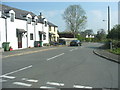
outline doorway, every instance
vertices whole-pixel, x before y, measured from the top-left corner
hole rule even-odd
[[[18,36],[18,48],[22,48],[22,33],[19,33]]]

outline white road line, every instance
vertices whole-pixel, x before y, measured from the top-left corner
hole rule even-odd
[[[7,76],[4,75],[0,76],[0,77],[5,78],[11,79],[15,79],[15,77],[11,76]]]
[[[25,67],[14,71],[9,73],[7,73],[3,75],[2,76],[6,76],[10,74],[11,74],[24,70],[32,67],[32,65]],[[1,77],[1,76],[0,76],[0,77]]]
[[[26,78],[22,78],[22,80],[30,82],[34,82],[34,83],[38,82],[38,80],[30,79]]]
[[[88,89],[92,89],[92,87],[87,86],[84,88]]]
[[[30,84],[19,82],[13,82],[13,84],[18,85],[30,87],[33,85],[31,84]]]
[[[47,59],[47,61],[48,61],[57,57],[64,55],[66,53],[62,53],[62,54],[57,55],[53,57]]]
[[[47,82],[46,84],[58,86],[64,86],[64,84],[62,83],[51,82]]]
[[[69,51],[77,50],[79,48],[75,48],[70,50]]]
[[[7,82],[7,80],[0,79],[0,82]]]
[[[86,86],[77,85],[73,85],[74,88],[84,88]]]
[[[73,49],[69,50],[71,51],[75,50]]]
[[[55,87],[50,87],[46,86],[42,86],[39,88],[46,89],[55,89]]]
[[[92,89],[92,87],[88,86],[77,85],[73,85],[74,88],[81,88]]]

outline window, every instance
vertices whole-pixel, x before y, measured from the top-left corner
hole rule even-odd
[[[46,40],[46,35],[43,35],[43,40]]]
[[[30,40],[33,40],[33,34],[31,32],[30,36]]]
[[[27,22],[29,24],[31,24],[32,20],[29,16]]]
[[[45,27],[47,27],[47,22],[45,20]]]
[[[11,22],[14,22],[14,15],[15,14],[11,13]]]
[[[56,31],[54,26],[54,33]]]
[[[51,26],[49,26],[49,31],[51,31]]]
[[[35,25],[37,25],[38,21],[39,20],[35,19]]]

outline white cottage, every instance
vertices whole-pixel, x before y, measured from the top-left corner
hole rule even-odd
[[[35,46],[35,42],[39,42],[42,41],[42,47],[44,43],[49,43],[49,34],[48,30],[49,30],[48,26],[47,21],[44,17],[43,19],[41,12],[39,16],[36,16],[34,13],[18,9],[14,8],[4,5],[2,5],[0,3],[0,7],[2,6],[2,10],[0,10],[0,47],[2,47],[3,42],[10,42],[9,47],[10,45],[13,49],[13,50],[17,49],[21,49],[30,47],[34,47]]]

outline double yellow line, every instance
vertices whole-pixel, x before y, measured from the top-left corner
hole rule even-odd
[[[48,48],[50,49],[45,49],[33,51],[30,51],[21,53],[9,55],[3,57],[1,58],[6,58],[16,56],[18,56],[30,54],[39,52],[52,50],[56,49],[58,48]]]

